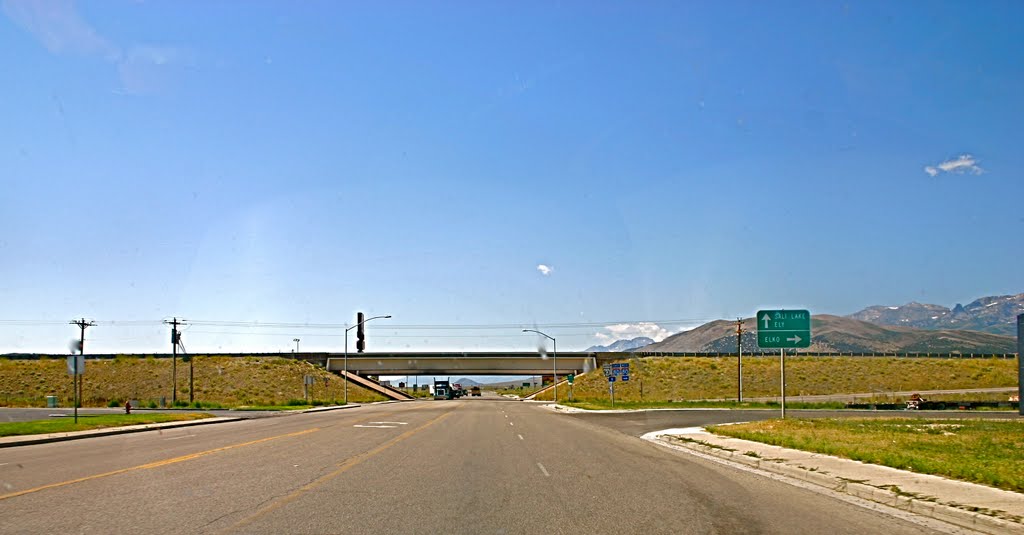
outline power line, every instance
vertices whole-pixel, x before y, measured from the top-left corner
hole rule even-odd
[[[589,328],[601,328],[614,325],[631,324],[682,325],[715,321],[716,318],[684,318],[682,319],[661,319],[621,320],[594,322],[537,323],[531,322],[483,324],[389,324],[386,328],[390,330],[499,330],[518,329],[532,327],[550,329]],[[273,322],[217,320],[191,320],[189,324],[208,327],[228,327],[258,329],[344,329],[352,325],[341,323]],[[173,323],[168,320],[97,320],[92,324],[113,327],[154,326]],[[0,320],[0,325],[25,326],[37,326],[64,325],[64,321],[38,320],[9,320]]]
[[[498,338],[521,339],[525,337],[520,333],[512,335],[496,334],[452,335],[435,334],[423,335],[392,335],[377,333],[373,337],[382,339],[399,338],[421,339],[428,338],[432,339],[437,338],[471,338],[482,339]],[[254,336],[283,336],[283,333],[250,332],[234,331],[204,331],[190,330],[189,332],[193,334],[211,334],[216,335],[220,334],[229,335]],[[299,333],[288,334],[295,336],[313,337],[336,338],[344,337],[340,334]],[[593,333],[560,333],[559,337],[588,337],[593,336]]]
[[[713,321],[713,318],[687,318],[683,319],[628,320],[592,322],[536,323],[530,322],[495,324],[388,324],[386,329],[431,330],[462,330],[477,329],[488,330],[519,329],[525,327],[553,328],[602,327],[619,324],[650,324],[669,325],[699,323]],[[351,326],[347,324],[287,323],[249,321],[231,321],[191,320],[192,325],[211,326],[260,328],[301,328],[332,329],[347,328]]]
[[[156,326],[162,323],[158,320],[95,320],[90,323],[99,326],[123,326],[150,325]],[[63,325],[67,323],[63,321],[47,320],[0,320],[0,325],[31,326],[40,326]]]
[[[0,320],[0,325],[32,326],[66,325],[66,322],[62,321],[37,320]]]

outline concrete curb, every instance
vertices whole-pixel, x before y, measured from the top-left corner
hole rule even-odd
[[[659,435],[654,441],[671,447],[691,450],[699,453],[812,484],[915,514],[931,518],[984,533],[996,534],[1015,533],[1024,533],[1024,525],[980,513],[962,509],[928,500],[902,495],[887,489],[876,487],[824,473],[753,457],[737,452],[724,450],[698,443],[665,439],[666,435]]]
[[[23,446],[92,438],[106,436],[170,429],[184,427],[232,422],[245,420],[245,418],[235,417],[216,417],[207,419],[129,426],[98,429],[65,433],[58,433],[42,435],[26,435],[0,438],[0,448]]]

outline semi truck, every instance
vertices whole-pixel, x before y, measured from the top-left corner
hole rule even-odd
[[[433,399],[437,400],[444,399],[453,399],[454,397],[452,388],[448,380],[435,380],[433,386]]]

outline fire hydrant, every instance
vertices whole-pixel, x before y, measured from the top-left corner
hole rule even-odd
[[[125,404],[125,413],[127,414],[131,414],[132,405],[131,404],[129,399]]]

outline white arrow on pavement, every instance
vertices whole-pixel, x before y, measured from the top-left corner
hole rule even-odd
[[[766,330],[768,327],[768,322],[771,320],[770,316],[766,313],[762,316],[761,320],[765,322],[764,327]]]

